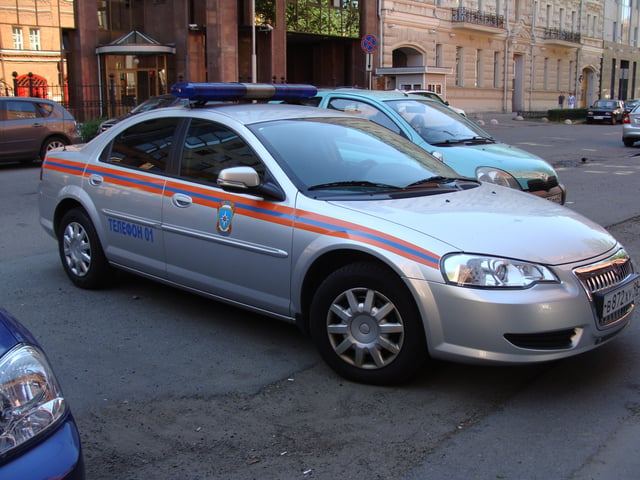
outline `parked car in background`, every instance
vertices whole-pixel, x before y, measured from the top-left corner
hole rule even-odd
[[[81,137],[76,120],[73,115],[58,103],[48,99],[27,97],[7,97],[0,97],[0,161],[5,162],[19,161],[24,162],[30,162],[39,158],[43,159],[47,151],[64,146],[81,142]]]
[[[85,477],[80,438],[68,404],[44,352],[32,334],[17,320],[4,310],[0,308],[0,479],[40,480],[44,479],[81,480]]]
[[[310,335],[322,358],[338,373],[353,381],[381,384],[402,382],[423,369],[431,358],[500,364],[547,362],[579,354],[608,343],[629,326],[640,287],[640,278],[624,248],[602,227],[567,208],[521,192],[462,177],[418,145],[369,120],[333,110],[286,104],[247,104],[155,109],[126,119],[81,147],[49,153],[42,167],[38,198],[41,226],[57,241],[61,265],[71,282],[81,288],[97,288],[107,283],[114,267],[295,324]],[[314,96],[316,88],[292,85],[178,83],[172,90],[184,98],[255,99]]]
[[[404,136],[425,150],[438,156],[460,175],[524,191],[561,204],[565,203],[566,195],[565,187],[559,182],[556,171],[543,159],[521,149],[499,142],[475,123],[456,113],[438,101],[401,91],[383,91],[352,89],[335,89],[331,90],[319,90],[316,96],[299,102],[303,104],[341,111],[369,119]]]
[[[165,95],[154,96],[149,98],[138,105],[125,114],[118,117],[111,118],[103,122],[99,125],[98,132],[101,133],[124,119],[136,114],[155,109],[160,108],[177,105],[183,105],[187,102],[183,99],[178,98],[170,94],[163,94]]]
[[[640,105],[640,99],[628,99],[624,101],[624,109],[625,113],[630,113],[639,103]]]
[[[632,147],[636,141],[640,141],[640,105],[636,105],[636,107],[630,112],[624,115],[622,126],[622,140],[624,145],[628,147]]]
[[[587,110],[586,123],[590,123],[597,122],[615,124],[622,121],[625,113],[624,106],[624,102],[621,100],[614,100],[607,99],[603,100],[598,100]]]
[[[447,101],[437,93],[432,91],[426,90],[410,90],[406,93],[411,93],[423,96],[439,102],[450,107],[452,109],[461,115],[466,116],[466,112],[464,110],[450,105],[448,101]]]

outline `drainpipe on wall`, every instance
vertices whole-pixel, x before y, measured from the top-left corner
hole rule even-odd
[[[510,20],[509,16],[510,12],[510,0],[505,1],[505,18],[507,33],[505,40],[504,56],[503,79],[503,113],[507,113],[508,91],[508,69],[509,61],[508,63],[509,51],[509,43],[511,39],[511,35]]]

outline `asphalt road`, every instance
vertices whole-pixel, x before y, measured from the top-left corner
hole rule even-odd
[[[324,479],[347,478],[392,479],[635,480],[640,470],[640,353],[638,317],[625,334],[600,349],[575,358],[546,365],[500,368],[438,363],[407,386],[386,388],[353,384],[340,379],[323,364],[311,344],[295,327],[124,274],[111,289],[85,292],[70,285],[59,264],[55,242],[38,226],[36,200],[38,169],[0,165],[2,209],[0,213],[0,305],[12,312],[38,336],[51,359],[80,426],[89,479]],[[622,147],[618,126],[569,126],[507,121],[487,128],[496,137],[538,153],[555,165],[569,190],[570,206],[609,227],[640,265],[640,207],[637,202],[639,159],[627,156],[638,150]]]

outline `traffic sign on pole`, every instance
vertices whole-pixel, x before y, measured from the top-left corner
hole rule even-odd
[[[377,47],[377,37],[372,34],[367,34],[362,37],[361,42],[361,47],[365,53],[371,53],[375,51]]]

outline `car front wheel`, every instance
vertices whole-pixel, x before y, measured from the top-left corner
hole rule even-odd
[[[424,331],[417,307],[405,285],[390,272],[381,266],[370,263],[354,263],[341,267],[326,278],[319,287],[312,301],[310,317],[310,330],[312,338],[324,360],[339,374],[352,381],[380,385],[400,383],[409,379],[423,366],[428,356]]]
[[[84,210],[77,208],[66,213],[63,217],[60,225],[58,239],[59,253],[64,270],[72,282],[80,288],[93,289],[104,285],[108,278],[110,272],[110,268],[105,256],[93,224]]]

